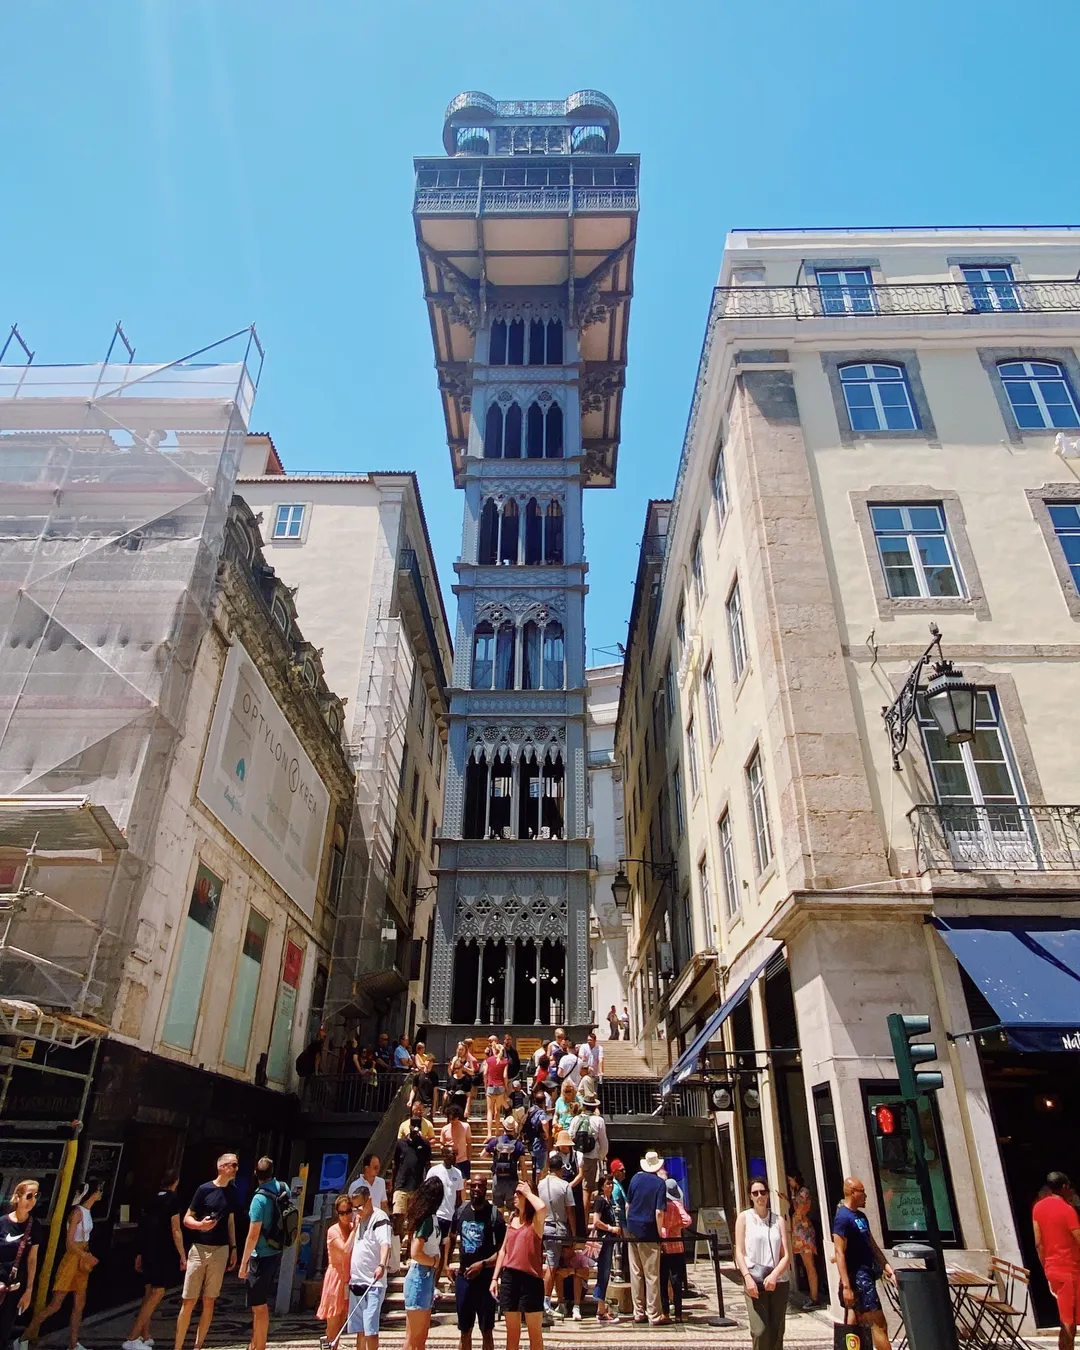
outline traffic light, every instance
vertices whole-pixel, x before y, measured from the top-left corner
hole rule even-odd
[[[898,1124],[894,1108],[886,1104],[880,1104],[872,1109],[875,1127],[875,1133],[879,1136],[892,1136],[897,1133]]]
[[[940,1090],[944,1085],[943,1075],[938,1071],[919,1071],[916,1065],[938,1060],[937,1046],[932,1042],[913,1042],[911,1038],[928,1034],[931,1028],[930,1018],[925,1015],[906,1015],[895,1013],[888,1016],[888,1024],[902,1097],[913,1100],[919,1094]]]

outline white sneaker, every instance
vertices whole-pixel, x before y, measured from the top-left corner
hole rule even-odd
[[[582,1321],[582,1312],[580,1306],[574,1305],[572,1312],[572,1321]]]
[[[14,1341],[14,1350],[29,1350],[29,1342],[25,1339],[24,1339]]]
[[[88,1348],[83,1345],[80,1340],[74,1348],[74,1350],[88,1350]]]
[[[124,1341],[122,1344],[122,1350],[146,1350],[147,1343],[140,1338],[136,1337]]]

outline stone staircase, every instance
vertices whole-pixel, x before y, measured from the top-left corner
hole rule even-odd
[[[626,1078],[652,1078],[656,1076],[645,1057],[635,1044],[623,1040],[615,1041],[604,1040],[602,1044],[604,1052],[604,1077],[613,1079]]]

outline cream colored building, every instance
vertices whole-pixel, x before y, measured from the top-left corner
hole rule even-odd
[[[360,1026],[363,1040],[385,1028],[394,1040],[403,1029],[411,1033],[427,1019],[438,826],[443,804],[448,679],[452,669],[453,649],[415,475],[408,473],[286,473],[269,436],[250,435],[241,462],[238,490],[261,516],[267,557],[292,589],[299,619],[320,652],[329,685],[341,692],[345,706],[344,740],[357,777],[357,803],[370,858],[359,881],[363,909],[340,918],[326,1012]]]
[[[627,930],[612,897],[611,885],[625,850],[622,770],[614,752],[614,738],[622,671],[621,663],[585,669],[588,692],[586,733],[587,741],[587,811],[594,852],[593,893],[590,919],[591,975],[591,1002],[593,1019],[602,1038],[608,1035],[607,1013],[613,1004],[621,1016],[626,997]]]
[[[735,232],[727,239],[670,510],[652,503],[645,539],[660,541],[639,570],[616,742],[625,780],[628,853],[678,865],[673,879],[636,869],[631,990],[650,1054],[674,1075],[696,1071],[703,1036],[711,1078],[720,1080],[719,1138],[729,1156],[726,1202],[744,1202],[747,1173],[765,1169],[774,1188],[797,1168],[815,1190],[817,1223],[831,1215],[845,1173],[866,1178],[874,1227],[891,1243],[922,1223],[904,1140],[876,1138],[873,1111],[897,1096],[886,1014],[928,1013],[945,1079],[932,1123],[939,1219],[970,1264],[998,1254],[1034,1267],[1028,1208],[1048,1167],[1080,1170],[1074,1123],[1080,1109],[1078,959],[1080,948],[1080,780],[1071,748],[1080,658],[1080,282],[1080,229],[915,229]],[[949,746],[919,699],[896,770],[883,714],[931,643],[930,624],[940,625],[942,650],[978,687],[976,739]]]

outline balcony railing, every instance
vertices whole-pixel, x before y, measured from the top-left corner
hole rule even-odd
[[[650,1078],[634,1078],[618,1079],[605,1077],[599,1087],[602,1115],[607,1119],[622,1117],[659,1115],[663,1103],[663,1116],[699,1119],[708,1118],[710,1113],[707,1089],[702,1084],[680,1083],[666,1098],[662,1097],[659,1080]]]
[[[746,286],[718,288],[719,317],[726,319],[792,319],[876,317],[1036,312],[1080,312],[1080,281],[1064,279],[1033,282],[1015,281],[982,287],[956,282],[829,286]]]
[[[948,805],[918,805],[909,812],[920,873],[956,871],[1080,871],[1080,806],[1003,804],[974,806]]]
[[[572,209],[575,213],[636,211],[638,207],[638,189],[628,187],[570,187],[458,188],[425,187],[417,190],[414,209],[421,214],[566,214]]]
[[[362,1081],[357,1074],[318,1074],[301,1080],[300,1097],[302,1111],[315,1114],[344,1113],[382,1115],[388,1108],[409,1075],[397,1073],[381,1073],[374,1085]]]

